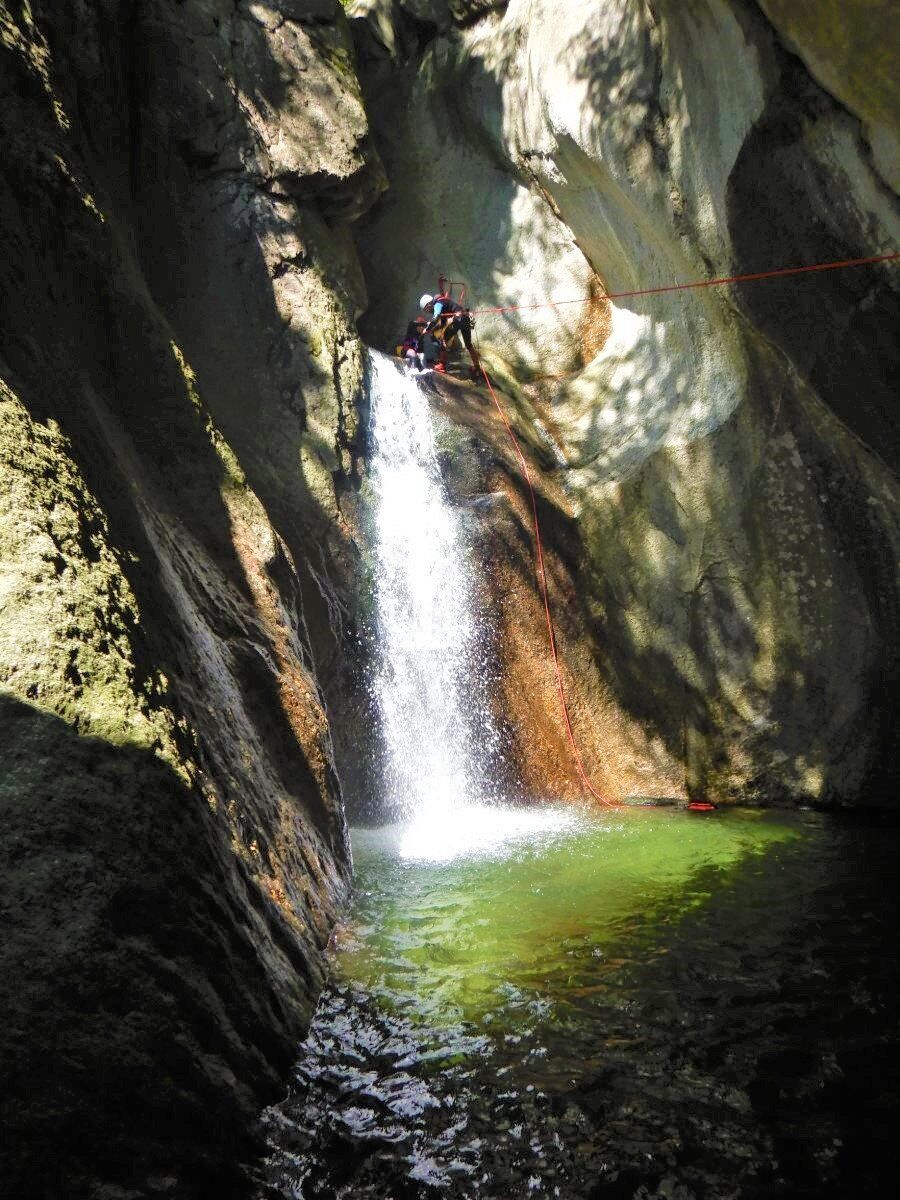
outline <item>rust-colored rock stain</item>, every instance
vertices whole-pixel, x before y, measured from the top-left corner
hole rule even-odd
[[[518,458],[487,390],[451,379],[435,380],[430,390],[437,413],[473,435],[466,445],[479,463],[477,490],[460,494],[453,463],[449,464],[447,484],[452,498],[479,512],[475,568],[482,576],[489,607],[485,618],[492,628],[498,668],[493,700],[496,717],[507,735],[506,758],[522,796],[535,802],[560,801],[599,805],[582,782],[566,731],[537,571],[531,501]],[[579,598],[577,579],[581,554],[580,533],[557,471],[545,469],[531,444],[527,426],[517,424],[514,402],[499,392],[526,459],[537,500],[549,597],[561,673],[574,739],[588,777],[601,796],[615,803],[633,794],[684,798],[683,772],[618,704],[604,681],[602,653],[592,634],[589,616]],[[489,506],[479,502],[479,497],[490,497]]]

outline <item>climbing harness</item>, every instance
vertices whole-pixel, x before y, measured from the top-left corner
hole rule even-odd
[[[438,277],[437,294],[424,293],[420,298],[420,309],[432,311],[433,317],[426,327],[439,349],[439,357],[434,369],[446,373],[448,353],[454,349],[459,336],[462,340],[472,359],[472,377],[476,377],[480,365],[472,344],[473,323],[470,312],[462,303],[465,297],[466,287],[465,282],[448,280],[441,272]],[[456,286],[459,290],[459,300],[453,300],[452,290]]]

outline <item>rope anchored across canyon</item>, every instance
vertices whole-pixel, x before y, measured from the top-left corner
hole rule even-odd
[[[606,299],[611,300],[631,298],[700,289],[739,283],[759,281],[813,273],[895,262],[900,259],[900,251],[887,254],[815,264],[780,268],[703,280],[616,292],[604,291],[598,295],[551,301],[544,301],[523,305],[504,305],[471,310],[473,315],[499,314],[598,302]]]
[[[607,808],[622,807],[604,795],[592,782],[586,771],[574,734],[565,691],[550,603],[536,495],[527,463],[517,438],[482,363],[480,369],[494,404],[502,420],[517,455],[530,496],[538,580],[545,614],[551,655],[566,734],[580,780],[588,792]],[[759,281],[898,261],[900,252],[882,255],[795,267],[783,268],[678,284],[613,293],[605,292],[599,296],[515,306],[499,306],[472,310],[472,315],[511,312],[575,304],[582,304],[605,299],[611,300],[684,291],[744,282]],[[690,806],[700,811],[712,810],[715,806],[708,803],[696,802]]]

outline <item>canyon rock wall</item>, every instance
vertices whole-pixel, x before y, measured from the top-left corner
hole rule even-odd
[[[681,281],[894,251],[898,238],[895,70],[887,5],[832,3],[819,24],[776,1],[354,0],[348,21],[338,0],[0,0],[0,225],[0,653],[4,1058],[2,1176],[15,1196],[243,1195],[254,1111],[282,1082],[321,981],[323,947],[348,887],[349,861],[338,774],[356,795],[367,792],[370,739],[357,628],[361,555],[357,490],[365,470],[363,335],[389,347],[440,269],[466,286],[479,315],[477,332],[535,476],[564,675],[577,739],[604,793],[843,803],[887,802],[898,611],[894,396],[898,299],[896,265],[664,296],[606,297]],[[528,493],[483,391],[438,387],[449,485],[466,505],[494,615],[501,709],[519,782],[530,795],[582,796],[561,726],[533,572]]]
[[[522,0],[461,13],[453,6],[362,1],[351,8],[370,120],[392,187],[359,226],[359,250],[374,303],[360,327],[376,343],[388,345],[439,271],[466,284],[474,308],[517,307],[477,315],[481,347],[528,428],[541,428],[560,503],[560,533],[589,634],[591,670],[573,670],[577,733],[607,792],[826,802],[888,801],[896,662],[898,495],[895,475],[898,281],[896,264],[674,294],[605,297],[679,282],[893,252],[900,243],[900,209],[890,184],[893,88],[840,63],[841,28],[865,28],[872,5],[831,6],[830,32],[781,5],[703,0],[698,4]],[[529,308],[582,296],[590,303]]]
[[[895,192],[900,190],[900,87],[896,67],[896,11],[890,0],[856,0],[850,3],[828,0],[813,7],[795,4],[788,0],[757,0],[789,52],[799,56],[814,78],[842,105],[862,121],[862,132],[872,154],[875,167]]]
[[[347,225],[384,186],[357,88],[344,15],[336,0],[285,0],[282,4],[106,0],[1,5],[2,71],[0,502],[0,793],[3,809],[3,1194],[21,1196],[243,1195],[239,1165],[254,1153],[253,1116],[282,1084],[320,987],[323,951],[349,883],[349,857],[333,745],[319,687],[336,673],[355,555],[340,506],[352,498],[359,448],[357,394],[362,362],[354,322],[366,299]]]

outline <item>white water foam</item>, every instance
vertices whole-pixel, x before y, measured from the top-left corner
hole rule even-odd
[[[478,808],[483,812],[491,790],[485,778],[481,747],[495,745],[496,737],[478,679],[480,655],[472,587],[461,520],[446,496],[441,478],[429,401],[413,379],[387,357],[372,351],[369,365],[375,570],[374,593],[377,646],[373,692],[382,728],[388,808],[407,823],[417,858],[431,845],[437,852],[450,833],[469,823]]]
[[[544,843],[548,838],[574,832],[584,826],[584,816],[579,810],[552,808],[517,808],[495,805],[469,805],[461,815],[444,817],[434,817],[426,824],[415,820],[397,830],[397,843],[400,856],[405,859],[447,862],[459,858],[501,855],[523,842],[530,845]]]

